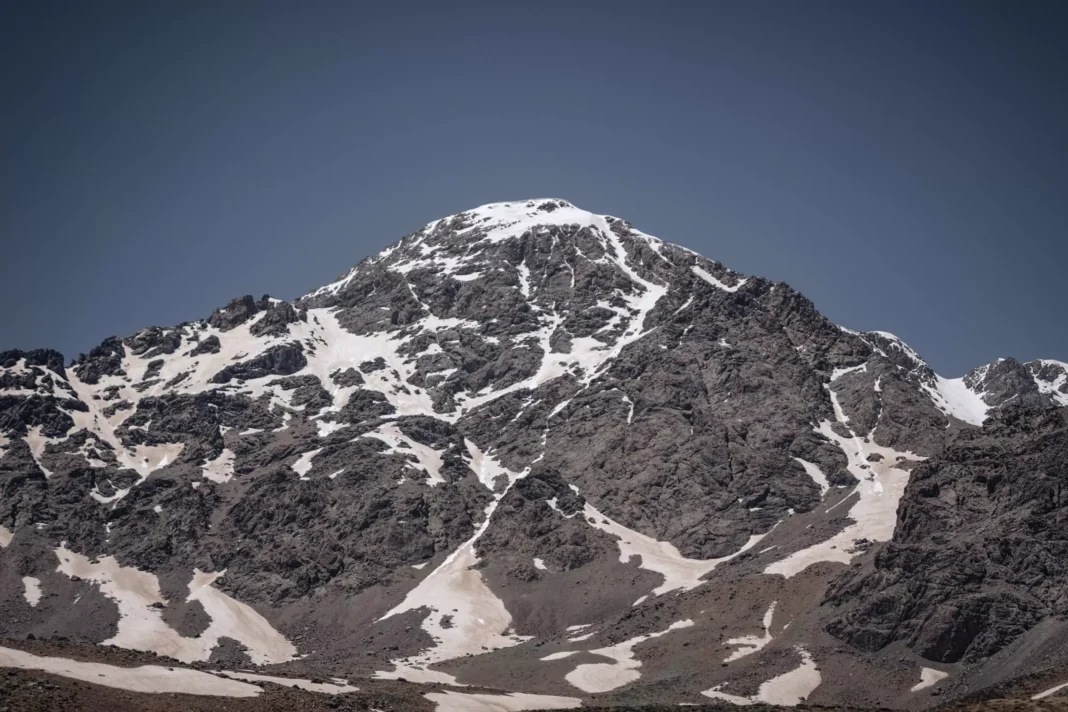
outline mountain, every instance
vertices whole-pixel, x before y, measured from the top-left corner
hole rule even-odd
[[[790,286],[734,272],[715,261],[559,199],[490,204],[432,222],[295,302],[245,296],[199,321],[108,339],[70,364],[50,350],[0,352],[0,635],[0,665],[55,670],[55,659],[31,655],[25,638],[108,645],[234,673],[257,665],[261,675],[349,679],[362,692],[398,691],[410,709],[527,709],[599,704],[765,703],[918,708],[981,691],[994,680],[1042,671],[1065,640],[1063,495],[1068,477],[1068,363],[1003,359],[954,380],[937,375],[906,343],[886,332],[856,332],[831,323]],[[211,695],[222,678],[212,674],[181,689]],[[105,670],[105,684],[128,685],[129,674]]]

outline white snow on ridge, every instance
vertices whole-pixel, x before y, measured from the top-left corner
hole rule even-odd
[[[618,538],[621,562],[626,563],[633,556],[640,556],[640,568],[656,572],[664,577],[663,583],[652,591],[652,595],[657,596],[676,590],[691,590],[705,582],[701,578],[721,564],[754,547],[766,534],[751,536],[747,543],[734,553],[718,559],[696,560],[683,557],[676,547],[668,542],[661,542],[622,525],[608,518],[587,501],[583,513],[591,525]]]
[[[581,224],[595,228],[604,240],[605,254],[604,260],[614,263],[633,283],[636,293],[628,294],[618,290],[617,295],[627,302],[625,313],[634,314],[625,333],[610,346],[590,336],[573,339],[570,354],[551,353],[550,338],[564,320],[564,314],[546,311],[541,327],[527,336],[537,339],[543,355],[539,369],[533,376],[498,390],[486,390],[472,395],[458,394],[456,399],[461,408],[452,419],[479,406],[516,390],[536,388],[542,384],[580,368],[583,373],[581,381],[587,384],[628,345],[647,335],[643,328],[648,315],[668,290],[667,286],[644,280],[629,264],[625,247],[604,217],[581,211],[587,216]],[[557,218],[536,223],[557,222]],[[551,214],[555,216],[561,211],[557,210]]]
[[[379,391],[396,410],[395,417],[410,415],[429,415],[450,421],[456,418],[434,412],[432,400],[425,390],[413,388],[406,382],[415,372],[415,359],[398,353],[398,349],[407,344],[410,337],[397,332],[380,331],[365,335],[352,334],[341,326],[334,311],[323,309],[310,309],[307,324],[300,322],[290,325],[291,335],[302,341],[314,338],[317,347],[314,354],[305,354],[309,365],[294,375],[315,375],[334,398],[334,404],[326,410],[332,413],[341,410],[347,403],[352,392],[361,388]],[[387,368],[366,375],[366,384],[343,387],[335,385],[330,375],[339,370],[358,367],[360,362],[373,360],[382,358]],[[433,333],[444,328],[462,328],[468,324],[462,320],[427,317],[411,327]]]
[[[520,283],[520,291],[524,298],[528,298],[531,296],[530,277],[530,271],[525,263],[521,263],[516,266],[516,268]]]
[[[948,379],[934,373],[934,383],[922,382],[921,387],[935,405],[946,415],[980,427],[987,417],[990,406],[985,403],[983,393],[979,393],[968,387],[963,378]],[[918,367],[927,365],[917,352],[901,339],[892,333],[883,331],[866,332],[878,335],[890,341],[891,345],[906,354]],[[836,369],[831,380],[832,384],[839,377],[852,369]],[[880,381],[876,382],[876,390],[880,391]]]
[[[1038,359],[1039,363],[1044,367],[1052,367],[1061,371],[1052,381],[1044,380],[1036,376],[1032,377],[1040,392],[1051,396],[1055,403],[1062,406],[1068,406],[1068,392],[1062,392],[1061,390],[1068,381],[1068,363],[1049,359]]]
[[[847,458],[849,472],[859,481],[855,490],[860,496],[848,513],[853,523],[829,539],[792,553],[785,558],[770,564],[763,571],[768,574],[779,574],[789,579],[817,561],[830,561],[848,564],[858,553],[854,548],[856,540],[887,541],[892,538],[897,522],[897,508],[909,478],[909,472],[897,466],[899,458],[916,461],[927,459],[910,452],[902,452],[876,444],[873,438],[874,430],[865,437],[861,437],[848,427],[848,417],[844,414],[831,385],[825,384],[834,405],[836,419],[850,432],[851,437],[841,437],[833,428],[829,421],[823,421],[815,430],[840,448]],[[877,461],[869,462],[867,458],[873,453],[882,457]]]
[[[891,346],[895,347],[903,352],[912,360],[918,364],[926,365],[926,363],[915,350],[910,347],[906,342],[894,334],[886,331],[872,331],[865,333],[876,334],[891,342]]]
[[[936,374],[934,386],[924,383],[922,387],[939,409],[946,414],[973,425],[980,426],[985,421],[990,407],[985,403],[981,394],[974,391],[966,385],[963,378],[947,379]]]
[[[0,548],[7,548],[10,544],[13,538],[14,533],[0,524]]]
[[[70,411],[76,430],[86,429],[114,448],[121,467],[136,469],[143,480],[153,471],[173,461],[181,453],[182,445],[139,446],[129,451],[113,430],[133,413],[134,409],[119,410],[110,418],[104,416],[98,401],[92,397],[110,388],[118,388],[117,397],[135,404],[143,398],[170,392],[195,393],[216,389],[245,394],[254,399],[268,394],[274,407],[286,409],[283,414],[288,421],[292,392],[267,384],[277,379],[275,375],[224,384],[212,383],[210,379],[230,364],[254,357],[274,345],[295,341],[315,345],[315,350],[305,349],[308,365],[295,375],[315,375],[336,399],[330,410],[340,410],[357,386],[338,387],[329,376],[336,371],[357,367],[360,362],[382,357],[387,366],[363,387],[381,392],[397,411],[397,416],[420,414],[434,415],[432,402],[424,390],[408,388],[405,382],[414,372],[414,359],[396,353],[408,340],[396,333],[377,332],[367,335],[355,335],[342,328],[333,312],[321,308],[308,311],[307,320],[290,324],[288,338],[256,337],[250,330],[263,313],[233,329],[224,332],[207,325],[180,327],[183,345],[166,359],[156,378],[160,381],[138,391],[133,386],[143,382],[150,360],[125,350],[122,366],[127,376],[105,376],[95,385],[83,384],[73,372],[69,373],[70,383],[80,400],[88,405],[89,412]],[[195,342],[212,336],[219,340],[219,353],[189,356]],[[438,329],[458,326],[461,321],[429,318],[421,322],[423,328]],[[224,480],[230,472],[224,460],[215,468],[206,471],[206,476]],[[93,496],[103,504],[122,498],[128,490],[106,497],[94,491]],[[335,427],[320,425],[320,434],[329,434]],[[43,452],[44,442],[30,445]],[[167,384],[180,376],[184,376],[173,385]]]
[[[184,449],[184,443],[169,443],[157,445],[138,445],[131,449],[124,445],[115,433],[115,428],[133,413],[134,409],[120,410],[110,419],[104,415],[97,401],[93,396],[111,386],[120,386],[119,396],[135,403],[142,397],[118,376],[106,376],[96,385],[84,384],[73,370],[67,372],[69,385],[78,399],[88,407],[87,411],[60,409],[72,418],[74,425],[68,435],[85,430],[112,447],[121,469],[134,469],[141,478],[133,486],[141,483],[154,471],[174,461]],[[129,488],[119,489],[111,496],[102,496],[96,488],[89,494],[100,503],[109,503],[119,500],[128,493]]]
[[[540,199],[503,202],[488,204],[463,212],[473,220],[473,226],[459,232],[462,234],[477,229],[486,230],[483,240],[490,243],[500,242],[521,235],[527,231],[543,225],[578,225],[582,227],[600,227],[604,222],[604,217],[578,208],[562,199]],[[557,207],[551,212],[539,210],[538,206],[547,202],[555,203]]]
[[[863,363],[852,367],[842,368],[837,368],[833,369],[830,381],[833,383],[842,377],[850,373],[859,372],[866,372],[867,368],[867,363]]]
[[[835,416],[837,421],[844,424],[848,424],[850,420],[849,416],[844,411],[836,394],[832,388],[825,384],[824,386],[828,393],[830,398]]]
[[[633,401],[624,393],[622,397],[623,402],[627,404],[629,407],[627,422],[628,424],[632,424],[635,410],[635,405]]]
[[[141,398],[169,393],[196,393],[216,389],[258,398],[266,395],[287,421],[291,417],[293,392],[268,384],[278,379],[276,375],[213,384],[211,379],[229,365],[256,357],[274,345],[301,343],[308,364],[293,376],[314,375],[331,394],[335,403],[312,417],[344,408],[351,393],[361,387],[381,393],[395,410],[393,418],[425,414],[451,423],[472,409],[520,388],[533,388],[557,377],[581,370],[587,383],[628,344],[644,336],[642,325],[668,287],[642,278],[631,266],[624,245],[605,217],[577,209],[564,201],[552,200],[554,211],[537,209],[546,200],[492,204],[464,213],[490,242],[520,235],[529,225],[577,225],[590,228],[602,239],[606,254],[597,261],[616,264],[633,285],[616,291],[627,305],[615,309],[614,324],[629,318],[628,330],[611,345],[588,336],[574,340],[569,354],[552,354],[548,342],[565,317],[541,304],[540,328],[526,335],[538,341],[544,355],[535,376],[502,389],[457,394],[457,411],[437,414],[428,392],[409,383],[419,356],[432,354],[436,345],[417,353],[400,353],[417,333],[434,335],[448,329],[475,329],[479,323],[428,315],[402,329],[353,335],[339,324],[335,309],[309,309],[305,319],[288,325],[286,335],[278,337],[257,336],[251,331],[267,312],[256,314],[248,321],[224,332],[203,322],[176,328],[182,343],[147,380],[150,358],[122,346],[122,376],[103,376],[97,384],[83,384],[75,377],[71,380],[80,400],[90,405],[90,413],[71,413],[77,427],[88,429],[115,449],[121,466],[137,469],[142,479],[180,454],[180,443],[160,451],[128,452],[113,430],[134,412]],[[471,267],[466,256],[444,255],[439,246],[419,244],[426,234],[418,234],[403,244],[416,255],[389,267],[401,276],[423,263],[445,271],[462,270],[457,279],[468,279]],[[330,375],[381,358],[387,367],[365,375],[365,385],[337,386]],[[104,402],[92,398],[112,388],[108,400],[124,399],[136,407],[103,416]],[[530,298],[535,290],[528,266],[516,264],[522,294]],[[219,339],[218,352],[191,355],[194,346],[208,338]],[[317,292],[336,291],[357,273],[353,268],[340,281]],[[316,425],[322,437],[342,426],[319,420]],[[126,489],[108,497],[94,491],[94,497],[104,504],[124,497]],[[659,240],[631,231],[658,249]],[[380,261],[396,251],[396,247],[385,250],[375,260]]]
[[[22,438],[30,449],[32,457],[40,470],[45,474],[46,479],[52,477],[53,473],[43,465],[40,459],[44,452],[48,444],[59,442],[67,438],[52,438],[44,436],[42,432],[42,427],[38,425],[28,429],[27,434]]]
[[[131,486],[136,486],[145,481],[150,473],[165,466],[177,458],[184,448],[184,443],[178,443],[159,445],[139,445],[134,448],[132,453],[120,444],[117,438],[112,433],[112,437],[118,445],[116,449],[116,456],[125,469],[134,469],[139,473],[140,479]],[[123,498],[132,489],[128,488],[116,489],[115,493],[109,496],[103,496],[96,487],[90,494],[95,500],[103,504],[114,502]]]
[[[748,280],[748,278],[740,279],[735,286],[729,286],[715,277],[699,266],[694,265],[690,267],[694,273],[706,282],[719,289],[728,292],[737,292]]]
[[[826,474],[822,472],[818,465],[798,457],[793,457],[795,461],[802,465],[806,473],[819,487],[821,492],[821,497],[825,495],[830,487]]]

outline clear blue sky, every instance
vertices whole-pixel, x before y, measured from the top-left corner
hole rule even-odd
[[[202,317],[237,294],[299,296],[429,220],[483,203],[542,196],[563,197],[586,209],[622,216],[647,232],[690,247],[739,271],[789,282],[843,326],[897,332],[947,376],[1000,356],[1068,358],[1068,41],[1068,3],[900,2],[435,2],[69,2],[0,0],[0,234],[4,236],[0,280],[0,348],[52,346],[71,356],[108,336]]]

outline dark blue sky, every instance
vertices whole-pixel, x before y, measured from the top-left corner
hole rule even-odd
[[[846,327],[895,331],[947,376],[1000,356],[1068,358],[1068,236],[1068,3],[683,2],[451,3],[264,2],[80,3],[0,0],[0,233],[2,237],[0,348],[52,346],[74,356],[107,336],[206,316],[234,295],[268,293],[290,299],[330,280],[357,261],[432,219],[487,202],[556,195],[589,210],[623,216],[645,231],[687,246],[738,270],[788,282],[812,298],[824,313]]]

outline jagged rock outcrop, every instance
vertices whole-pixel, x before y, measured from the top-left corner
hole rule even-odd
[[[829,592],[827,601],[845,610],[827,626],[831,633],[865,650],[876,650],[896,640],[903,640],[922,657],[939,662],[974,661],[994,654],[1047,617],[1068,615],[1068,546],[1063,535],[1068,529],[1068,408],[1025,411],[1019,407],[991,421],[981,430],[965,430],[941,456],[914,469],[902,501],[894,539],[868,565],[837,580]]]

